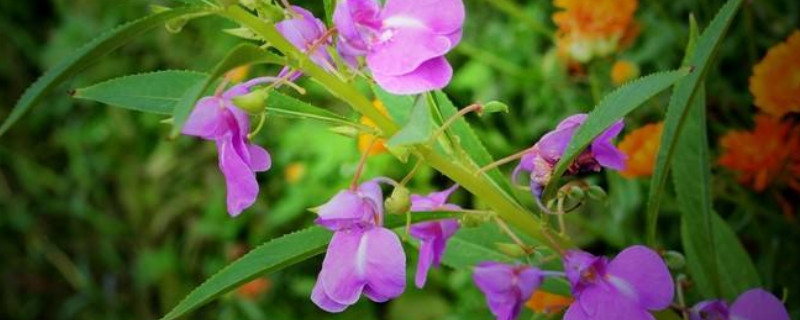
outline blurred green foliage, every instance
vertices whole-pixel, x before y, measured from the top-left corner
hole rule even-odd
[[[174,35],[162,28],[120,49],[86,71],[31,112],[0,141],[0,319],[156,319],[176,304],[188,291],[254,245],[309,224],[314,217],[306,208],[317,206],[349,182],[360,156],[353,139],[335,135],[314,122],[271,117],[256,142],[272,151],[274,164],[269,173],[257,175],[262,187],[258,202],[235,220],[226,215],[224,182],[217,169],[214,145],[189,138],[167,139],[169,128],[157,117],[69,99],[67,91],[121,75],[164,69],[209,70],[238,40],[219,31],[231,25],[218,18],[203,18]],[[519,1],[467,0],[468,16],[464,41],[450,57],[457,72],[448,90],[457,105],[496,100],[509,104],[511,113],[471,119],[492,154],[499,157],[527,147],[568,114],[590,110],[596,101],[589,87],[590,75],[606,74],[614,58],[596,61],[586,75],[568,71],[553,52],[551,15],[554,9],[549,1]],[[387,305],[361,302],[342,315],[328,315],[318,310],[308,299],[321,260],[315,259],[268,277],[260,295],[234,293],[192,315],[199,319],[302,319],[311,317],[337,319],[489,319],[483,297],[473,286],[469,270],[436,270],[424,291],[409,286],[405,295]],[[147,13],[148,5],[166,3],[145,1],[35,0],[0,2],[0,116],[5,117],[26,86],[65,55],[107,29]],[[746,85],[752,66],[771,47],[799,26],[800,4],[796,0],[747,1],[723,46],[718,63],[707,82],[709,123],[712,151],[719,135],[733,128],[750,128],[755,111]],[[767,289],[789,288],[789,309],[797,317],[800,306],[800,249],[796,245],[800,229],[797,221],[786,221],[774,196],[752,192],[737,184],[732,174],[714,166],[715,208],[732,226],[755,261]],[[595,202],[566,218],[573,238],[584,247],[607,253],[644,239],[643,207],[648,180],[627,180],[610,172],[589,178],[610,192],[606,203]],[[702,26],[708,22],[723,1],[672,1],[642,0],[636,15],[642,31],[633,46],[618,55],[639,64],[643,74],[676,68],[679,64],[687,38],[689,13],[694,13]],[[667,192],[659,231],[665,248],[680,249],[679,221],[673,193]],[[663,94],[635,112],[626,122],[628,129],[662,119],[669,95]],[[400,179],[410,167],[385,154],[370,158],[365,176],[384,175]],[[449,182],[425,168],[412,180],[412,191],[422,193],[448,186]],[[304,99],[335,109],[345,108],[312,83],[301,82],[310,92]],[[295,1],[322,15],[321,1]],[[461,191],[454,200],[467,206],[473,200]],[[256,69],[252,73],[268,73],[276,70]]]

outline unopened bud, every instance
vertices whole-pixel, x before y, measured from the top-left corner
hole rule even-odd
[[[390,197],[385,200],[385,207],[388,214],[405,214],[410,210],[411,206],[410,193],[408,189],[402,186],[397,186],[393,191]]]
[[[257,90],[247,94],[235,97],[232,100],[233,104],[240,109],[248,113],[254,114],[258,114],[262,113],[265,109],[267,100],[269,96],[268,92],[264,90]]]
[[[589,197],[595,200],[605,200],[607,196],[606,192],[600,187],[598,186],[590,186],[590,187],[586,189],[586,192]]]
[[[568,198],[569,198],[576,201],[582,201],[585,197],[586,193],[585,195],[584,189],[578,186],[572,186],[569,190],[568,194]]]
[[[497,250],[511,257],[516,258],[522,258],[528,256],[528,249],[524,248],[517,244],[511,243],[506,243],[496,242],[494,244]]]
[[[461,216],[460,221],[461,226],[467,228],[472,228],[480,226],[488,221],[490,217],[489,215],[477,214],[465,214]]]
[[[487,114],[500,112],[507,113],[509,112],[509,107],[504,103],[497,101],[490,101],[489,103],[483,104],[479,114],[481,116]]]
[[[684,256],[680,253],[672,250],[664,252],[663,257],[668,267],[673,270],[682,270],[685,266],[685,260]]]
[[[332,132],[346,137],[353,138],[357,137],[359,134],[359,130],[351,126],[336,126],[338,127],[334,127],[327,129]]]

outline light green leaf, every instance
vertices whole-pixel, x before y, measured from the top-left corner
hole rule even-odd
[[[660,201],[676,145],[677,138],[688,114],[692,101],[700,90],[702,82],[710,67],[711,62],[721,43],[743,0],[730,0],[722,8],[712,21],[708,28],[701,34],[692,53],[689,65],[695,69],[691,75],[678,83],[673,93],[668,107],[654,173],[651,179],[646,218],[647,222],[647,243],[651,245],[655,244],[655,239]]]
[[[588,116],[585,121],[576,132],[555,169],[550,182],[545,189],[543,199],[551,199],[558,185],[558,180],[577,156],[602,132],[653,97],[671,86],[677,81],[690,73],[689,67],[677,70],[653,74],[633,81],[608,94],[595,108]]]
[[[89,87],[75,90],[73,97],[75,98],[95,101],[122,108],[138,111],[167,115],[172,114],[175,105],[187,90],[206,79],[206,75],[200,72],[168,70],[120,77],[96,84]]]
[[[398,132],[387,141],[387,146],[394,148],[401,146],[406,146],[425,142],[429,140],[431,136],[433,127],[431,119],[430,110],[429,106],[424,102],[420,101],[412,109],[409,120]]]
[[[256,64],[276,64],[281,65],[285,64],[285,59],[260,48],[255,45],[246,43],[239,45],[231,50],[222,61],[220,61],[204,81],[196,84],[183,93],[180,99],[173,110],[174,124],[171,136],[176,137],[179,133],[192,110],[195,104],[217,79],[229,71],[242,66]]]
[[[82,47],[48,71],[26,90],[22,97],[18,100],[13,109],[0,128],[0,137],[34,105],[40,101],[42,97],[69,78],[77,74],[98,59],[114,50],[130,40],[155,27],[160,26],[171,20],[189,15],[196,15],[206,12],[208,8],[196,7],[189,7],[163,11],[128,23],[118,27],[96,38]]]
[[[373,91],[377,99],[381,101],[386,109],[390,117],[397,123],[406,123],[409,121],[411,112],[415,105],[415,100],[413,96],[405,95],[394,95],[385,91],[377,85],[373,85]]]
[[[268,114],[273,114],[277,115],[302,119],[312,119],[339,125],[343,125],[353,126],[353,122],[339,115],[320,107],[314,106],[305,102],[276,91],[271,91],[268,98],[266,110]]]
[[[227,266],[190,292],[181,302],[162,318],[162,320],[169,320],[178,318],[198,308],[223,294],[235,289],[239,286],[265,274],[279,270],[324,252],[326,247],[332,236],[332,232],[315,226],[274,239],[254,249],[242,257]],[[412,223],[431,220],[453,218],[459,217],[460,213],[450,212],[427,212],[412,214]],[[404,226],[406,222],[404,216],[386,216],[385,227],[390,228]]]

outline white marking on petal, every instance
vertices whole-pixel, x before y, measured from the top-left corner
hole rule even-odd
[[[396,27],[417,28],[426,28],[426,26],[420,21],[411,17],[399,15],[393,16],[383,20],[384,27]]]
[[[355,266],[356,270],[356,275],[357,273],[359,279],[363,279],[366,273],[367,257],[367,239],[368,237],[366,232],[362,235],[356,254],[356,262]]]
[[[633,287],[626,281],[620,278],[613,276],[608,275],[607,278],[614,288],[616,288],[620,293],[638,303],[639,299],[638,295]]]

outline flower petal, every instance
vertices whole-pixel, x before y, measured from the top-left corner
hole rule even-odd
[[[432,263],[433,263],[435,253],[434,248],[434,240],[422,240],[420,244],[419,251],[419,255],[417,268],[415,276],[415,285],[419,288],[423,288],[426,282],[427,276]]]
[[[611,261],[608,266],[608,274],[611,282],[617,290],[637,303],[643,308],[651,310],[659,310],[668,307],[673,300],[674,290],[674,283],[670,273],[664,261],[655,251],[643,246],[633,246],[624,250]]]
[[[625,167],[627,156],[614,146],[611,140],[618,136],[621,131],[624,127],[624,123],[620,120],[607,129],[596,138],[592,143],[591,150],[595,158],[600,165],[609,168],[617,170],[623,170]]]
[[[311,299],[316,305],[327,312],[336,313],[344,311],[349,305],[339,303],[329,298],[325,292],[321,282],[318,278],[315,284],[312,292]]]
[[[364,199],[354,192],[347,190],[343,190],[336,194],[333,198],[323,205],[319,207],[317,211],[318,217],[315,221],[315,223],[328,229],[334,231],[350,228],[358,224],[365,224],[363,220],[366,215],[371,212],[371,206],[364,201]]]
[[[443,35],[451,34],[462,28],[465,18],[465,8],[462,0],[387,0],[382,15],[385,23],[391,26],[393,20],[412,20],[424,27],[430,29],[433,33]]]
[[[611,319],[618,320],[654,320],[653,316],[644,309],[640,307],[634,302],[627,298],[612,294],[605,294],[599,289],[596,298],[597,298],[593,304],[595,308],[595,314],[588,314],[578,302],[573,303],[566,312],[563,319],[566,320],[607,320]]]
[[[378,227],[371,229],[365,233],[361,246],[366,246],[366,248],[359,247],[359,252],[364,249],[366,254],[365,276],[368,289],[364,293],[367,297],[376,302],[383,302],[401,295],[405,289],[406,283],[406,262],[405,255],[400,241],[396,234],[388,229]],[[360,268],[357,264],[356,269]]]
[[[269,153],[263,148],[257,145],[253,144],[248,144],[248,151],[250,155],[250,168],[254,171],[258,172],[270,170],[271,166],[271,158]]]
[[[542,137],[537,144],[539,146],[540,154],[542,157],[551,162],[556,162],[561,159],[564,152],[571,140],[575,132],[585,120],[586,116],[585,114],[576,114],[563,120],[559,124],[553,131],[549,132]]]
[[[337,303],[344,305],[352,305],[358,300],[366,283],[364,268],[360,267],[365,253],[364,242],[368,241],[363,231],[354,229],[349,230],[339,231],[335,233],[328,247],[326,255],[320,272],[318,281],[322,281],[322,286],[329,299]]]
[[[373,50],[366,57],[367,64],[372,72],[389,76],[401,76],[412,72],[419,68],[424,63],[432,59],[443,56],[451,49],[452,45],[448,37],[434,34],[425,29],[411,28],[398,28],[384,32],[388,38],[374,46]]]
[[[236,142],[234,138],[235,134],[229,133],[217,140],[219,159],[219,167],[225,177],[227,190],[227,208],[230,215],[237,216],[242,211],[254,203],[258,193],[259,187],[254,174],[249,165],[235,149]]]
[[[511,266],[495,262],[483,262],[476,266],[473,272],[473,280],[475,281],[476,285],[487,297],[487,299],[497,299],[501,297],[507,296],[509,292],[513,290],[513,270]]]
[[[213,140],[225,133],[226,125],[222,117],[224,105],[223,100],[217,97],[205,97],[198,101],[185,123],[181,131],[185,135],[195,136],[210,140]]]
[[[366,26],[376,30],[380,28],[379,16],[380,6],[376,0],[342,0],[338,2],[333,14],[333,21],[340,35],[339,47],[341,50],[343,45],[347,48],[343,50],[348,55],[360,55],[366,53],[367,45],[360,29]]]
[[[732,305],[730,311],[733,320],[790,320],[789,315],[783,303],[770,293],[762,289],[752,289],[740,295]]]
[[[378,84],[384,89],[390,93],[402,95],[417,94],[433,90],[441,89],[447,85],[452,77],[453,71],[450,65],[444,57],[437,57],[426,62],[421,65],[414,71],[406,74],[393,76],[379,73],[373,70],[373,77]]]

